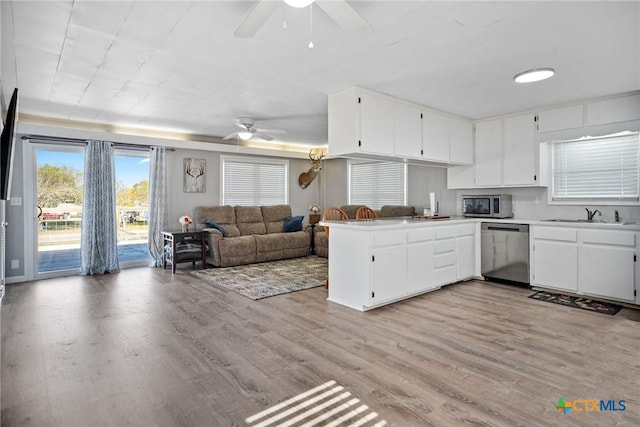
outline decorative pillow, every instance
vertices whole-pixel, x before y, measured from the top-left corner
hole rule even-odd
[[[214,222],[209,220],[207,220],[203,223],[209,228],[213,228],[218,230],[222,233],[223,237],[227,237],[228,236],[228,232],[221,226]]]
[[[283,232],[292,232],[301,231],[302,229],[302,222],[304,218],[304,216],[300,215],[302,216],[286,217],[284,220]]]

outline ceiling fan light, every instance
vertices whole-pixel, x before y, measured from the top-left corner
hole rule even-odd
[[[311,4],[316,0],[284,0],[284,2],[288,5],[292,7],[299,8],[303,8]]]
[[[520,83],[528,83],[535,82],[547,79],[553,76],[556,71],[552,68],[538,68],[529,70],[516,74],[514,77],[515,82]]]
[[[252,132],[246,131],[241,131],[237,133],[238,136],[241,140],[246,141],[252,138]]]

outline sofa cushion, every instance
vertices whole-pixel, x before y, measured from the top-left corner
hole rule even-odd
[[[381,207],[380,214],[381,217],[394,217],[411,216],[415,215],[415,206],[391,205],[385,205]]]
[[[257,235],[253,236],[256,242],[256,261],[260,262],[284,259],[283,258],[283,248],[284,242],[283,233],[271,233],[273,234]]]
[[[311,232],[309,231],[300,231],[296,232],[284,233],[280,235],[283,237],[283,258],[290,258],[308,256],[310,252]]]
[[[220,266],[224,267],[247,264],[256,262],[256,242],[253,236],[238,236],[240,237],[228,238],[222,238],[219,242],[220,262]]]
[[[328,237],[326,232],[321,229],[316,228],[314,235],[314,246],[316,255],[327,258],[328,256]]]
[[[291,216],[291,207],[288,205],[275,205],[271,206],[261,206],[262,215],[266,228],[267,234],[274,233],[279,233],[283,232],[284,219]]]
[[[362,206],[365,206],[363,205],[342,205],[344,206],[340,206],[340,209],[348,215],[346,216],[350,219],[355,219],[356,215],[356,211]]]
[[[245,236],[250,235],[262,235],[266,234],[266,228],[263,220],[261,208],[257,206],[236,206],[235,208],[237,225],[241,235]]]
[[[222,233],[223,237],[228,237],[228,233],[223,227],[213,221],[207,220],[203,223],[209,228],[217,229],[218,230]]]
[[[198,226],[204,225],[207,220],[214,222],[225,229],[228,233],[228,237],[236,237],[241,235],[236,223],[236,216],[234,206],[213,206],[211,207],[197,207],[195,210],[195,221]]]
[[[304,218],[304,216],[296,216],[292,217],[289,217],[285,218],[283,227],[282,231],[286,233],[294,232],[303,230],[302,229],[302,222]]]

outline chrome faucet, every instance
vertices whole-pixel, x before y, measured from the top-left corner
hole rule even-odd
[[[593,221],[593,219],[596,213],[598,213],[600,217],[602,215],[600,211],[598,210],[591,211],[587,208],[585,208],[587,212],[587,220],[589,221]]]

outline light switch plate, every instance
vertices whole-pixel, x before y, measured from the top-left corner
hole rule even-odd
[[[22,198],[20,197],[11,197],[10,200],[10,205],[13,206],[18,206],[22,205]]]

